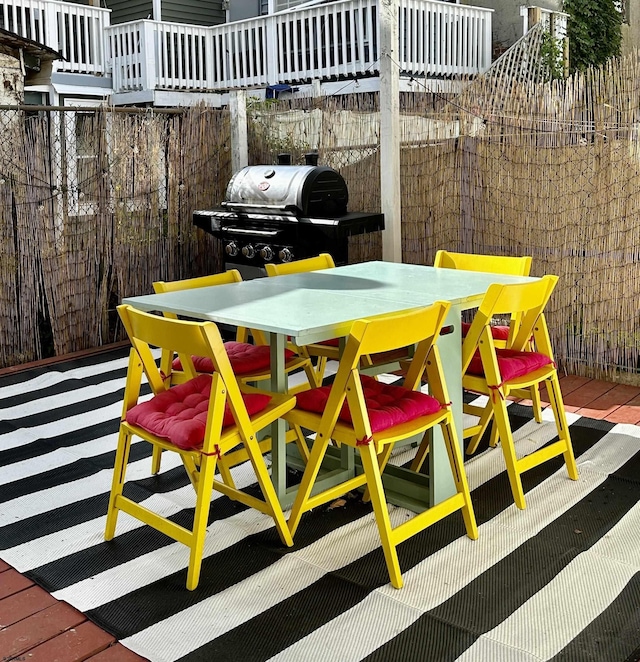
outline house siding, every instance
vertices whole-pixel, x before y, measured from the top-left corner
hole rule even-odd
[[[106,4],[111,11],[111,15],[110,20],[111,24],[116,24],[145,19],[150,18],[153,8],[152,0],[108,0]]]
[[[225,12],[222,8],[222,0],[183,0],[179,2],[174,2],[162,1],[162,21],[185,23],[189,24],[210,26],[219,24],[225,22]]]
[[[234,0],[229,5],[229,21],[241,20],[254,17],[261,15],[262,8],[262,4],[260,0]]]
[[[536,0],[530,3],[518,2],[511,0],[462,0],[461,4],[490,8],[495,10],[492,16],[492,36],[494,55],[498,55],[516,42],[523,34],[523,19],[520,13],[520,5],[535,6],[555,11],[562,11],[563,0]]]
[[[163,1],[161,6],[162,20],[166,22],[173,22],[207,26],[219,24],[225,22],[225,12],[222,8],[222,0],[184,0],[180,2]],[[105,0],[106,7],[111,10],[111,24],[116,24],[145,19],[153,17],[153,0]],[[87,2],[76,2],[76,4],[87,4]]]

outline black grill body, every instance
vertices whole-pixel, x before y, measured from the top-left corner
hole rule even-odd
[[[225,200],[218,209],[194,211],[193,220],[196,225],[223,241],[227,266],[240,265],[261,268],[268,262],[280,263],[308,257],[324,252],[330,253],[337,264],[346,264],[348,257],[348,236],[384,229],[384,217],[381,213],[347,212],[348,190],[345,181],[337,171],[327,167],[311,165],[261,165],[246,167],[236,173],[228,184]]]

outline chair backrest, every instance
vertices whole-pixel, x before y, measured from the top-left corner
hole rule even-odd
[[[157,281],[153,283],[154,293],[164,293],[206,287],[242,282],[242,277],[240,273],[237,269],[232,269],[221,273],[174,281]],[[262,331],[257,330],[250,330],[256,344],[263,345],[268,343]],[[249,333],[249,330],[243,327],[239,327],[236,332],[236,341],[241,342],[247,342]],[[178,318],[174,313],[164,312],[165,317]]]
[[[317,256],[309,258],[293,261],[288,263],[276,264],[270,263],[264,264],[268,277],[321,270],[335,267],[334,261],[331,255],[327,253],[322,253]]]
[[[451,252],[444,250],[439,250],[436,254],[433,266],[444,268],[511,275],[528,276],[530,272],[532,260],[531,256],[500,256]]]
[[[155,293],[162,293],[213,286],[238,282],[242,282],[242,277],[240,273],[237,269],[232,269],[221,273],[174,281],[157,281],[153,283]]]
[[[222,398],[222,402],[217,402],[215,413],[211,402],[207,422],[208,427],[214,413],[220,414],[220,407],[224,407],[225,397],[239,426],[250,425],[248,414],[235,376],[225,349],[222,338],[216,325],[212,322],[196,322],[169,318],[143,312],[128,305],[119,305],[117,310],[132,344],[132,350],[129,367],[129,373],[136,372],[131,368],[137,363],[138,380],[128,373],[124,407],[126,411],[136,403],[139,394],[141,371],[145,374],[154,394],[164,392],[169,388],[153,356],[152,348],[158,348],[177,352],[188,376],[192,378],[197,376],[191,357],[193,354],[210,358],[215,368],[215,373],[212,378],[215,383],[211,390],[211,398]],[[219,420],[221,425],[222,419],[221,414]]]
[[[447,390],[443,380],[439,356],[435,344],[451,304],[439,301],[426,308],[417,309],[404,313],[382,316],[371,320],[363,319],[353,323],[329,396],[318,433],[330,434],[337,421],[340,410],[347,399],[354,424],[356,434],[371,435],[359,374],[360,358],[366,355],[396,350],[414,344],[416,349],[403,383],[406,388],[414,390],[420,387],[422,377],[426,369],[430,387],[430,393],[441,402],[448,402]]]
[[[475,353],[479,349],[481,341],[485,347],[489,347],[495,357],[495,346],[490,329],[491,318],[496,315],[510,315],[518,321],[512,328],[505,348],[519,351],[523,351],[530,347],[532,337],[537,351],[553,358],[546,322],[543,311],[558,281],[558,276],[546,275],[539,280],[528,283],[503,285],[499,284],[492,284],[487,291],[463,342],[463,373],[467,369]]]

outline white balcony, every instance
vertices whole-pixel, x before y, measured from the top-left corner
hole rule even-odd
[[[222,90],[308,82],[314,79],[327,80],[379,75],[378,0],[341,0],[304,9],[295,9],[268,16],[209,27],[143,21],[111,26],[107,29],[109,62],[115,91],[156,90],[217,91]],[[476,74],[485,70],[491,63],[491,10],[448,3],[437,0],[400,0],[399,25],[399,66],[402,73],[425,77]]]
[[[113,92],[157,91],[214,92],[238,88],[263,87],[276,84],[300,84],[316,79],[327,81],[379,75],[379,39],[378,0],[347,0],[293,9],[267,16],[209,27],[144,20],[110,26],[110,10],[53,0],[0,0],[0,27],[42,43],[62,53],[67,60],[54,63],[54,71],[113,77]],[[433,0],[400,0],[398,66],[403,74],[419,77],[473,75],[485,70],[491,63],[491,10]]]
[[[106,29],[110,22],[110,10],[52,0],[3,0],[0,6],[0,27],[18,34],[23,37],[39,42],[61,53],[66,59],[54,62],[54,71],[100,75],[105,75],[105,61],[104,50]]]

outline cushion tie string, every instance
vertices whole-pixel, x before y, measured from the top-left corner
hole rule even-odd
[[[495,385],[488,385],[492,392],[492,402],[496,403],[496,399],[495,397],[496,393],[498,393],[500,397],[500,399],[504,400],[505,398],[504,394],[501,389],[504,385],[504,382],[499,383],[501,384]]]
[[[368,436],[356,441],[356,446],[359,446],[368,445],[373,442],[373,438],[372,436]]]
[[[210,453],[207,453],[203,451],[201,451],[202,455],[209,456],[207,457],[213,456],[217,457],[219,460],[222,456],[222,453],[219,445],[215,443],[214,447],[214,451]]]

